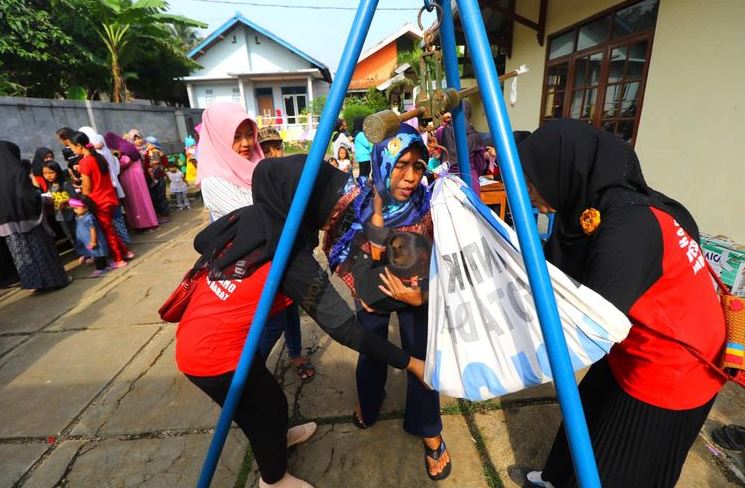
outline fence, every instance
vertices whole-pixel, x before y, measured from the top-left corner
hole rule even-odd
[[[91,126],[102,134],[109,131],[121,134],[134,127],[142,130],[145,135],[152,135],[158,138],[167,152],[175,152],[183,150],[183,141],[186,135],[194,132],[194,126],[201,122],[201,109],[147,105],[143,103],[116,104],[107,102],[60,100],[12,97],[0,97],[0,139],[9,140],[19,145],[23,156],[30,158],[37,147],[42,146],[48,147],[57,152],[61,147],[56,138],[56,130],[65,126],[77,129],[82,126]]]
[[[284,116],[280,115],[274,116],[258,116],[256,120],[259,127],[268,126],[273,126],[277,128],[285,141],[309,141],[314,138],[319,119],[319,115],[307,114],[303,114],[295,116]]]

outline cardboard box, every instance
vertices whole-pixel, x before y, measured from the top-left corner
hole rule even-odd
[[[713,236],[705,234],[701,234],[701,246],[704,252],[706,258],[720,278],[731,290],[732,294],[739,296],[745,297],[745,246],[739,245],[733,241],[723,236]]]

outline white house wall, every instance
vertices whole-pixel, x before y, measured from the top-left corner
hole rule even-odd
[[[202,66],[202,69],[192,72],[189,76],[228,77],[227,73],[245,72],[249,72],[251,68],[246,48],[246,38],[244,34],[244,28],[241,24],[226,33],[224,39],[215,43],[207,49],[205,53],[194,60]]]
[[[251,71],[256,73],[267,72],[285,72],[313,68],[310,63],[291,51],[272,40],[250,29],[246,29],[246,40],[250,57]],[[237,72],[240,70],[234,68],[231,72]]]
[[[233,82],[203,82],[193,83],[192,87],[197,108],[206,108],[208,105],[208,97],[214,97],[214,102],[226,102],[233,103],[237,101],[233,98],[239,96],[233,90],[238,88],[237,80]],[[208,90],[212,90],[212,94],[207,93]]]
[[[323,80],[313,80],[313,98],[316,98],[320,96],[328,96],[329,91],[330,87],[329,83]]]

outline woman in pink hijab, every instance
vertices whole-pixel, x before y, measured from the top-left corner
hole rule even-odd
[[[257,140],[258,126],[239,105],[228,103],[217,103],[204,110],[198,148],[199,154],[199,165],[197,171],[197,183],[201,188],[203,200],[213,219],[217,219],[236,209],[253,203],[251,187],[252,176],[256,165],[265,157]]]

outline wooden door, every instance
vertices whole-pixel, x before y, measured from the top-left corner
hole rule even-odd
[[[269,94],[261,94],[256,97],[258,108],[258,115],[262,117],[266,120],[274,119],[274,109],[273,96]]]

